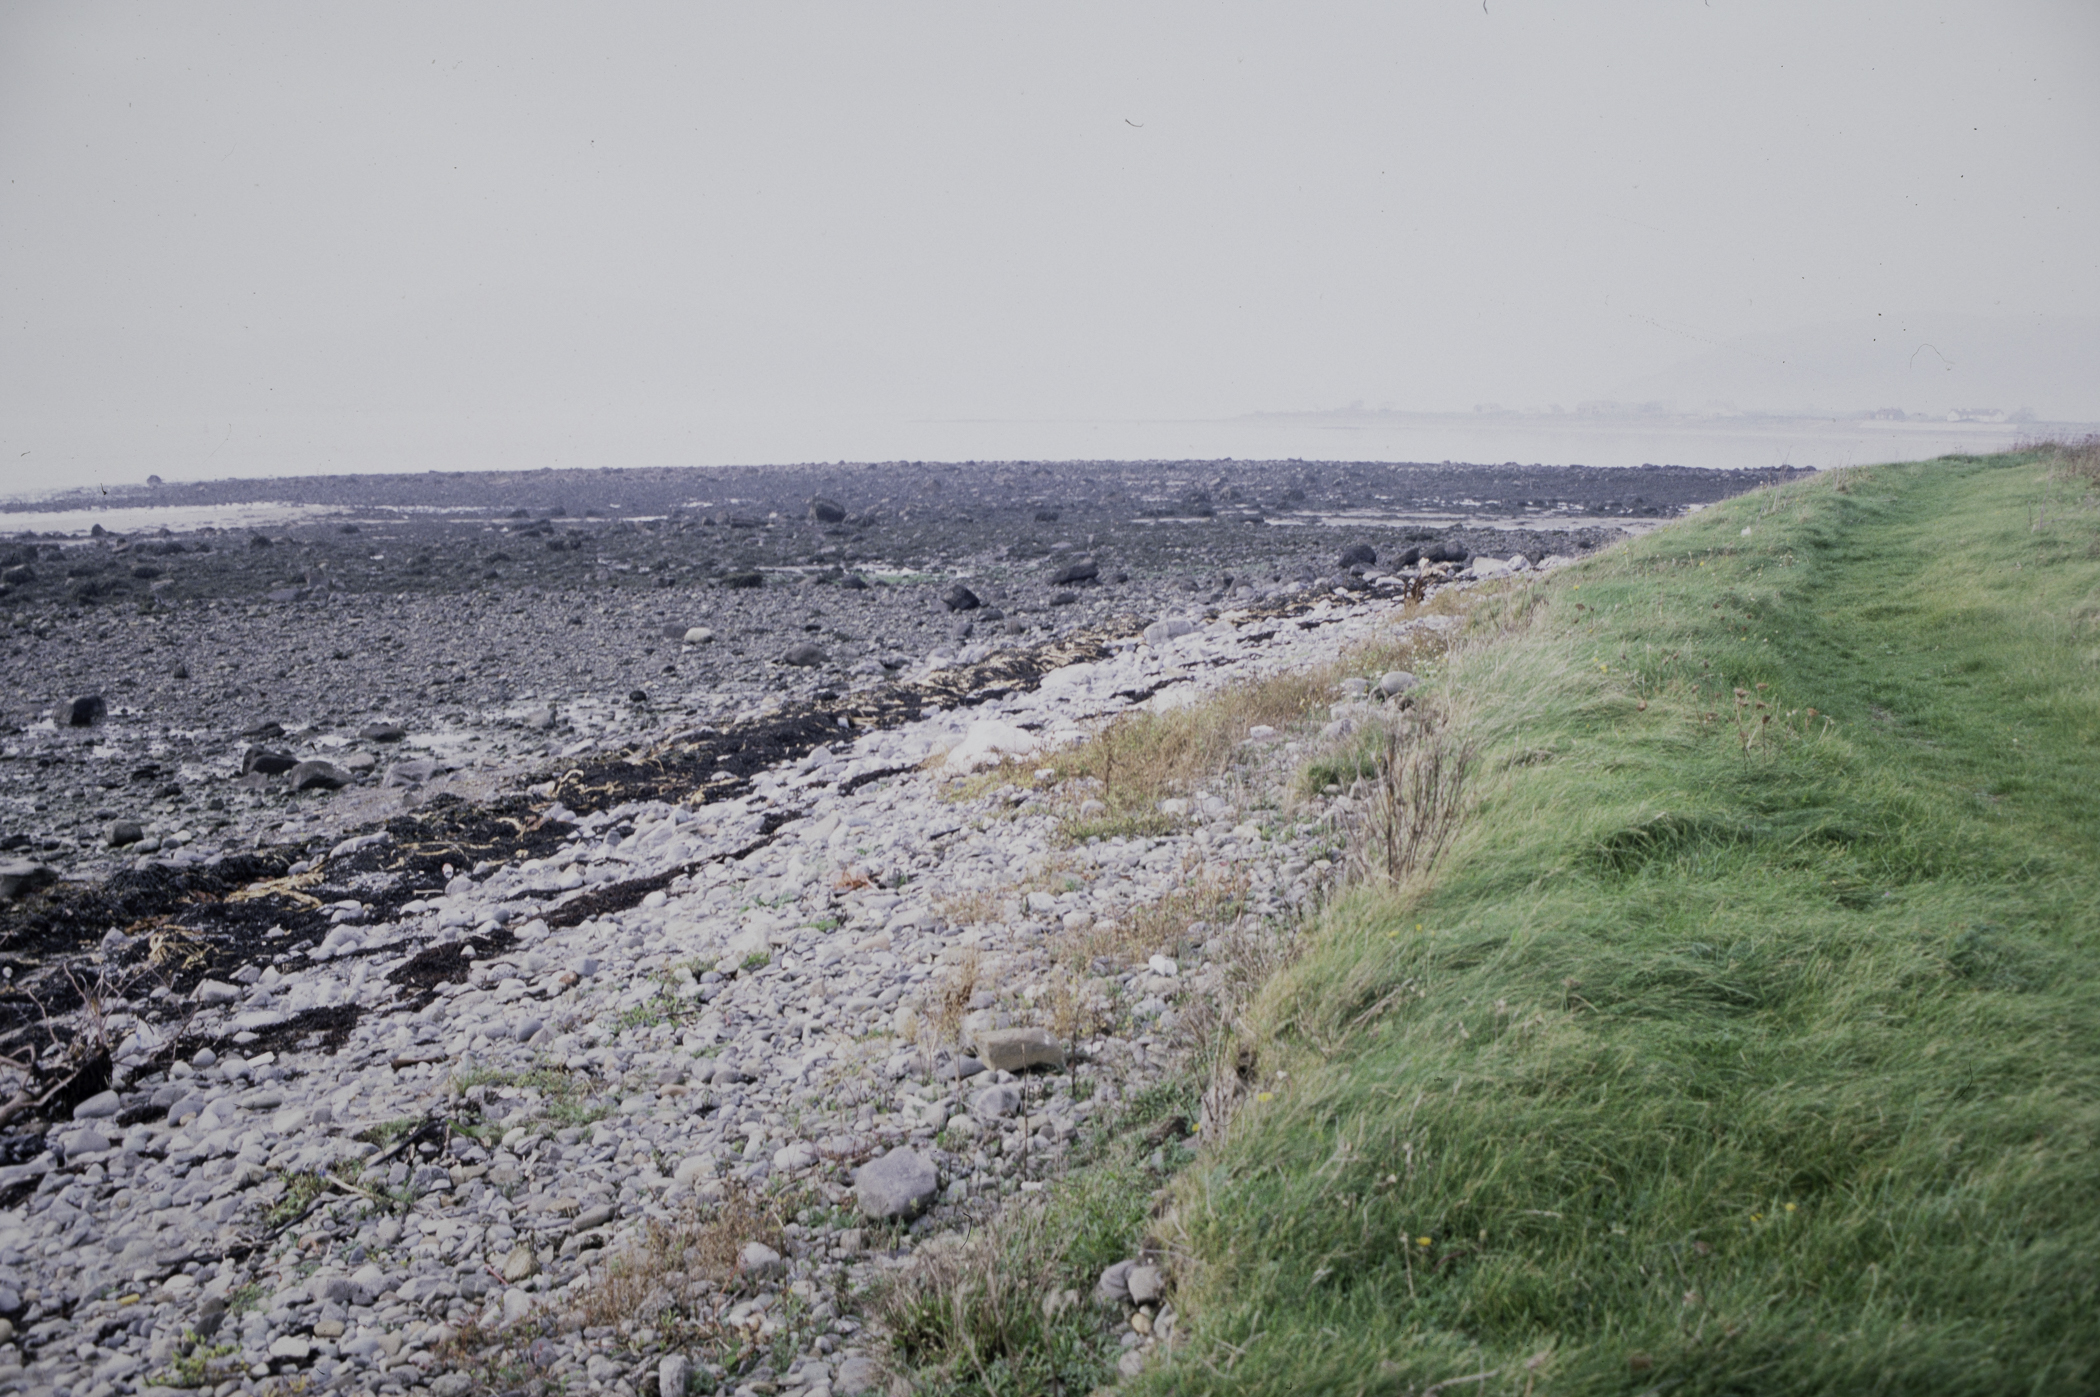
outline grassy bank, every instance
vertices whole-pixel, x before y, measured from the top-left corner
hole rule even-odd
[[[1445,756],[1464,755],[1466,816],[1440,862],[1345,897],[1256,1009],[1232,1128],[1182,1176],[1162,1236],[1179,1249],[1184,1345],[1143,1384],[1157,1392],[2065,1392],[2100,1386],[2100,687],[2100,520],[2089,475],[2034,454],[1855,470],[1737,499],[1507,596],[1481,624],[1493,635],[1451,655],[1424,701]]]

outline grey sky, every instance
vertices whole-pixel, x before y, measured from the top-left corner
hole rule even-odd
[[[840,423],[832,455],[857,455],[849,425],[935,419],[1207,418],[1363,402],[1423,409],[1571,402],[1616,392],[1736,337],[1880,317],[2100,317],[2100,7],[2087,3],[1453,3],[1323,6],[6,5],[0,17],[0,490],[104,477],[523,464],[650,464],[807,455],[797,422]]]

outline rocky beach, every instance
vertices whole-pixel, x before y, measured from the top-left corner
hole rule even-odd
[[[900,1376],[872,1303],[1120,1132],[1135,1167],[1169,1173],[1205,1119],[1148,1097],[1244,965],[1286,942],[1346,859],[1363,814],[1343,787],[1293,784],[1314,746],[1406,705],[1409,672],[1334,669],[1372,646],[1433,653],[1470,589],[1569,559],[1778,473],[1211,462],[928,465],[385,477],[147,487],[120,501],[125,528],[39,529],[39,509],[8,514],[0,605],[8,630],[0,760],[0,1055],[0,1389],[76,1397],[159,1391],[865,1393]],[[1070,757],[1120,715],[1180,711],[1236,683],[1307,674],[1326,687],[1315,729],[1246,725],[1226,773],[1119,825]],[[1158,1258],[1137,1253],[1053,1305],[1095,1306],[1135,1371],[1176,1322]],[[261,501],[277,514],[240,527],[196,521]]]

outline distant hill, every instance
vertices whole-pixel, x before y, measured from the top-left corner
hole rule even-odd
[[[1662,402],[1680,410],[1700,411],[1720,407],[1782,413],[1810,410],[1847,412],[1891,408],[1939,416],[1951,411],[1990,409],[2031,412],[2045,421],[2100,421],[2100,317],[1999,318],[1975,316],[1936,316],[1902,320],[1876,318],[1805,326],[1781,332],[1742,336],[1653,375],[1620,384],[1609,396],[1624,403]]]

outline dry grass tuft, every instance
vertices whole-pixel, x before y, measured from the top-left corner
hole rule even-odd
[[[923,1011],[917,1015],[917,1039],[922,1056],[930,1063],[935,1051],[945,1045],[960,1044],[963,1021],[969,1012],[970,999],[978,992],[983,963],[977,947],[967,945],[930,992]]]
[[[976,889],[950,894],[935,901],[933,911],[951,926],[967,927],[984,925],[1001,921],[1003,917],[1003,899],[998,891],[987,889]]]
[[[1394,669],[1419,670],[1441,656],[1450,642],[1445,631],[1403,630],[1349,649],[1328,662],[1297,671],[1265,676],[1220,690],[1188,708],[1159,713],[1140,709],[1117,716],[1085,744],[1043,760],[1081,798],[1099,799],[1108,809],[1091,817],[1066,819],[1066,834],[1079,839],[1091,835],[1159,833],[1172,824],[1157,813],[1161,800],[1191,793],[1205,781],[1236,765],[1251,728],[1260,725],[1287,732],[1322,718],[1342,679],[1353,676],[1372,678]],[[1407,607],[1404,618],[1447,613],[1466,602],[1455,594],[1440,592],[1423,605]]]
[[[2075,440],[2050,442],[2043,445],[2042,450],[2056,478],[2081,484],[2090,489],[2100,489],[2100,434],[2092,434]]]
[[[695,1321],[708,1311],[707,1298],[735,1280],[741,1248],[754,1240],[784,1253],[785,1204],[740,1185],[731,1185],[719,1204],[707,1209],[693,1208],[671,1220],[651,1220],[641,1238],[607,1261],[576,1303],[577,1314],[586,1326],[658,1325],[671,1316]]]
[[[1142,962],[1154,953],[1178,954],[1191,925],[1199,922],[1214,927],[1235,921],[1245,908],[1250,886],[1247,874],[1238,868],[1227,871],[1205,871],[1173,893],[1153,903],[1132,908],[1126,920],[1096,922],[1084,929],[1058,932],[1049,943],[1054,959],[1081,973],[1097,960],[1129,963]]]

